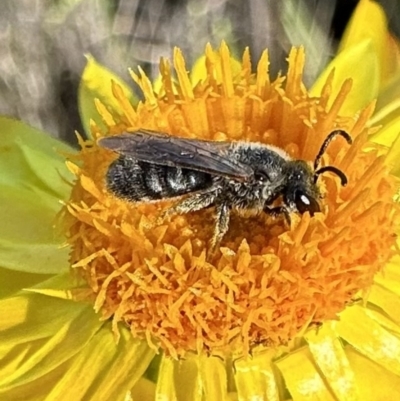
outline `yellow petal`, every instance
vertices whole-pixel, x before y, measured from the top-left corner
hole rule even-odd
[[[38,274],[16,271],[0,267],[0,283],[3,283],[0,286],[0,298],[8,297],[24,288],[30,287],[50,277],[49,275]]]
[[[366,39],[371,40],[375,52],[378,56],[380,73],[381,86],[387,84],[392,80],[393,76],[399,72],[400,64],[400,55],[399,46],[395,38],[391,37],[388,28],[388,23],[385,12],[381,5],[377,1],[365,0],[358,1],[358,3],[344,33],[339,48],[339,52],[361,42]]]
[[[7,401],[14,401],[18,400],[29,401],[43,401],[53,386],[65,373],[68,369],[70,363],[70,359],[50,371],[49,372],[30,381],[22,381],[19,385],[8,388],[4,388],[0,383],[0,399]],[[21,352],[25,358],[25,354],[29,355],[30,348],[28,343],[25,349],[25,353]]]
[[[19,121],[4,117],[0,117],[1,142],[0,143],[0,186],[7,186],[19,189],[22,187],[35,187],[45,193],[55,196],[59,199],[65,199],[69,194],[70,188],[65,182],[73,177],[65,167],[65,157],[60,153],[74,153],[74,150],[61,142],[54,139],[38,130],[31,127]]]
[[[276,352],[272,349],[264,353],[257,355],[251,358],[243,359],[234,362],[235,376],[234,375],[239,399],[248,400],[259,400],[278,401],[279,399],[278,385],[276,381],[272,365],[272,359]]]
[[[388,40],[387,18],[383,9],[377,2],[369,0],[360,0],[347,26],[339,47],[339,53],[356,45],[366,40],[370,42],[373,48],[373,52],[377,55],[379,64],[380,74],[380,80],[386,75],[386,70],[393,60],[392,54],[389,53]],[[364,60],[360,58],[359,62],[352,66],[358,71],[365,68]]]
[[[222,359],[215,357],[211,357],[203,356],[199,358],[200,379],[202,383],[203,391],[205,399],[210,401],[214,400],[218,400],[222,401],[227,400],[228,395],[227,392],[227,376],[225,364]]]
[[[396,117],[382,127],[381,129],[371,136],[371,140],[377,143],[390,147],[398,137],[400,133],[400,116]]]
[[[31,191],[24,189],[12,191],[3,187],[3,192],[0,198],[0,218],[2,222],[0,226],[0,266],[9,269],[33,273],[48,274],[63,272],[68,268],[68,247],[62,247],[65,240],[58,231],[54,229],[56,214],[61,206],[56,198],[45,195],[39,196]]]
[[[400,297],[394,293],[377,284],[372,286],[368,296],[368,302],[372,303],[380,308],[395,322],[400,325],[400,313],[399,315],[400,307]]]
[[[391,319],[387,317],[378,310],[367,308],[366,313],[369,317],[375,321],[382,327],[396,335],[398,337],[400,337],[400,326],[392,321]]]
[[[1,362],[0,399],[12,399],[7,397],[8,391],[14,391],[46,375],[67,361],[84,348],[90,339],[98,330],[101,325],[89,304],[85,304],[68,301],[53,299],[50,303],[48,297],[35,294],[24,294],[11,298],[0,300],[0,348]],[[47,386],[47,393],[53,387],[54,383],[49,382]]]
[[[148,347],[146,342],[132,339],[130,332],[125,328],[120,328],[121,337],[117,345],[111,330],[111,324],[107,323],[90,340],[72,362],[69,369],[48,394],[44,401],[56,401],[64,399],[67,393],[70,400],[121,400],[121,394],[127,394],[143,374],[154,356],[154,352]]]
[[[398,296],[400,296],[400,256],[395,256],[385,267],[384,272],[380,273],[375,276],[375,281]]]
[[[156,79],[153,82],[153,91],[157,94],[159,94],[162,88],[162,75],[160,74],[158,74]]]
[[[161,361],[159,375],[156,390],[156,399],[166,400],[202,401],[202,392],[198,356],[192,354],[188,354],[188,357],[183,360],[178,361],[164,356]]]
[[[400,376],[400,339],[383,328],[375,321],[369,317],[364,308],[360,306],[355,305],[350,308],[346,308],[340,315],[340,320],[335,327],[336,332],[346,341],[363,354],[386,369]]]
[[[400,111],[400,60],[399,62],[398,71],[394,72],[390,77],[390,81],[383,86],[380,91],[379,96],[376,107],[376,111],[374,115],[371,119],[369,123],[371,126],[378,125],[383,125],[388,123],[399,115]]]
[[[156,397],[155,399],[176,401],[177,399],[175,386],[174,379],[174,372],[176,361],[163,355],[160,366],[159,372],[156,389]]]
[[[24,291],[43,295],[56,298],[67,300],[80,300],[79,295],[81,292],[87,296],[88,289],[86,287],[82,287],[77,279],[69,271],[62,274],[58,274],[40,282],[37,284],[29,288],[24,287]]]
[[[193,86],[194,86],[199,82],[204,81],[207,77],[206,61],[206,57],[207,56],[203,55],[197,59],[194,64],[192,68],[191,74],[191,78]]]
[[[278,361],[277,360],[277,365],[283,376],[287,387],[289,390],[293,400],[298,401],[319,400],[317,401],[336,401],[334,397],[328,388],[324,380],[313,361],[309,349],[303,348],[292,353],[286,357]]]
[[[134,386],[131,391],[130,395],[132,400],[135,401],[154,401],[155,399],[155,389],[156,385],[153,382],[142,377],[138,381]]]
[[[400,399],[400,377],[388,371],[371,360],[360,354],[351,347],[347,345],[346,349],[346,353],[352,367],[357,383],[359,383],[360,400],[365,401],[394,401]]]
[[[123,91],[125,98],[130,100],[133,104],[137,104],[137,99],[128,85],[116,75],[106,68],[98,63],[92,56],[87,56],[87,63],[82,75],[79,90],[78,99],[81,118],[86,134],[91,137],[90,124],[91,120],[95,121],[96,125],[102,129],[106,128],[95,106],[95,99],[98,99],[116,114],[123,115],[123,109],[113,93],[112,81]]]
[[[191,73],[191,78],[192,86],[195,87],[198,83],[206,80],[208,73],[206,64],[207,60],[212,60],[211,53],[207,55],[209,56],[203,55],[196,60],[193,66]],[[238,76],[242,69],[242,65],[234,56],[229,58],[230,67],[233,76]],[[220,67],[220,63],[216,61],[214,62],[218,69],[217,72],[217,76],[223,76],[222,71],[219,67]],[[213,52],[215,60],[220,58],[220,54],[217,50]]]
[[[316,331],[309,331],[305,336],[314,359],[320,369],[324,375],[326,381],[338,400],[343,401],[358,401],[358,390],[356,386],[355,379],[342,345],[331,325],[328,323]]]
[[[334,69],[334,78],[332,84],[332,95],[327,107],[331,106],[341,87],[346,80],[352,78],[352,88],[340,110],[340,114],[347,116],[352,116],[359,111],[367,106],[373,100],[377,97],[379,89],[379,76],[380,76],[378,55],[375,51],[371,41],[367,39],[346,48],[336,56],[319,77],[310,91],[311,96],[320,96],[327,80]],[[362,59],[362,65],[359,63]]]
[[[60,244],[28,243],[15,243],[4,240],[0,240],[0,255],[2,267],[13,270],[24,272],[40,274],[55,274],[64,272],[69,268],[68,257],[68,248],[60,248]]]
[[[390,148],[389,152],[387,156],[387,160],[388,164],[393,166],[392,173],[398,176],[400,173],[400,116],[390,121],[386,124],[376,133],[371,136],[371,140],[379,144],[381,144]]]
[[[65,160],[61,153],[73,153],[72,149],[60,142],[20,122],[8,118],[0,117],[1,138],[0,153],[0,222],[0,263],[1,267],[34,273],[49,274],[58,272],[67,267],[68,249],[59,250],[65,239],[53,229],[55,218],[61,207],[60,200],[68,197],[70,190],[67,180],[72,180],[71,173],[66,169]]]

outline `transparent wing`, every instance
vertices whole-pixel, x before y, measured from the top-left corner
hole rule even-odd
[[[229,155],[229,150],[231,146],[231,142],[224,142],[206,141],[176,137],[161,133],[145,130],[140,130],[130,133],[124,133],[120,135],[102,138],[98,142],[100,146],[114,151],[126,156],[138,160],[160,165],[170,166],[190,169],[204,172],[216,175],[226,176],[239,180],[245,180],[253,175],[253,169],[249,166],[241,163]]]

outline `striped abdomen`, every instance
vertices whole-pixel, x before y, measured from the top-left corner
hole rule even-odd
[[[123,198],[133,201],[148,200],[156,200],[178,196],[202,189],[208,188],[212,183],[212,178],[210,174],[197,171],[153,164],[139,161],[121,156],[111,164],[108,170],[106,179],[108,189],[117,196]]]

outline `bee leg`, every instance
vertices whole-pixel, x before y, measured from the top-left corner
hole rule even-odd
[[[224,236],[228,230],[229,226],[230,214],[230,209],[226,203],[216,204],[216,222],[215,229],[213,237],[211,241],[211,251],[214,252],[216,247],[221,241]]]
[[[169,208],[161,215],[161,219],[172,215],[181,214],[186,214],[192,212],[198,211],[212,205],[216,198],[215,192],[200,192],[186,198]]]
[[[273,217],[277,217],[283,214],[286,222],[290,227],[291,221],[290,215],[289,213],[285,207],[281,206],[276,207],[272,208],[265,206],[263,210],[266,213],[272,216]]]

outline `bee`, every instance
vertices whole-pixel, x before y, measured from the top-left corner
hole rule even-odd
[[[98,142],[99,146],[117,152],[120,156],[111,163],[106,174],[107,189],[117,197],[133,202],[147,202],[173,198],[177,198],[176,203],[164,212],[163,217],[178,214],[185,214],[211,207],[215,209],[215,228],[211,244],[212,248],[218,245],[228,230],[231,211],[259,213],[263,212],[273,216],[283,215],[290,225],[290,214],[294,212],[301,214],[308,212],[312,215],[322,210],[319,203],[321,196],[317,183],[318,176],[329,171],[339,177],[342,187],[347,184],[346,175],[338,168],[330,165],[319,167],[321,160],[328,146],[335,137],[341,136],[351,145],[352,137],[343,130],[336,130],[330,133],[323,142],[314,162],[313,169],[306,161],[292,159],[283,149],[270,145],[243,141],[231,142],[209,141],[177,137],[162,133],[141,129],[134,132],[126,132],[119,135],[101,138]]]

